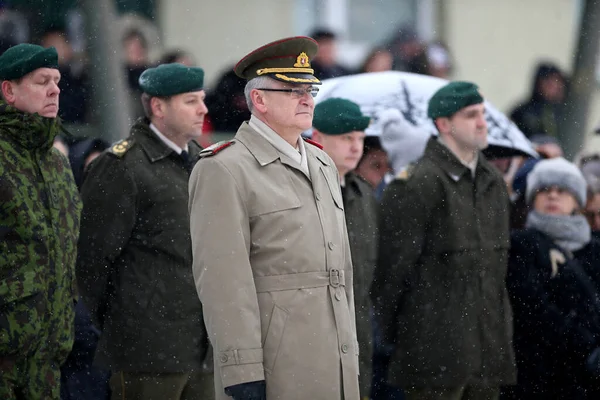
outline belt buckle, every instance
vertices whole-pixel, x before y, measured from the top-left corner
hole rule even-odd
[[[336,269],[332,269],[331,271],[330,269],[329,278],[330,286],[334,287],[335,288],[340,286],[340,271]]]

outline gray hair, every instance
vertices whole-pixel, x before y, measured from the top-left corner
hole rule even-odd
[[[251,113],[253,110],[253,106],[252,102],[251,95],[252,90],[260,88],[272,88],[272,79],[267,76],[259,76],[248,81],[244,89],[244,93],[246,102],[249,110]]]

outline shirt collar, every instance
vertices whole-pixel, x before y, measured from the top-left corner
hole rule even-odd
[[[250,121],[248,122],[249,126],[257,132],[271,144],[275,149],[295,162],[306,175],[309,176],[308,164],[306,150],[304,142],[300,136],[298,139],[298,149],[295,148],[286,141],[264,122],[254,115],[251,115]]]
[[[475,176],[475,173],[478,162],[479,154],[475,152],[475,156],[471,162],[466,162],[464,161],[449,148],[446,143],[441,136],[438,136],[438,142],[445,146],[447,149],[451,151],[460,162],[462,164],[466,167],[471,171],[472,176]]]
[[[170,140],[158,130],[158,128],[152,123],[150,123],[149,126],[152,131],[170,148],[174,151],[179,155],[184,151],[188,152],[188,148],[187,143],[184,149],[181,148],[176,144]]]

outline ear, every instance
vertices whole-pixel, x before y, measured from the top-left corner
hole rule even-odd
[[[2,94],[4,98],[8,104],[14,104],[15,100],[14,86],[13,82],[7,80],[3,80],[1,86]]]
[[[323,144],[323,134],[317,130],[318,129],[313,128],[311,139],[321,144]]]
[[[442,134],[446,134],[450,133],[451,124],[449,119],[445,117],[439,117],[441,118],[437,118],[434,122],[439,133]]]
[[[259,112],[264,113],[267,111],[267,104],[265,103],[265,99],[263,95],[259,90],[255,89],[253,89],[250,94],[251,100],[253,104],[254,109],[258,110]]]
[[[152,115],[153,115],[159,118],[163,118],[164,117],[165,109],[165,102],[161,99],[157,97],[152,97],[150,101],[150,105],[152,110]]]

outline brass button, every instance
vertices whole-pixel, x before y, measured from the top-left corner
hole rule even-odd
[[[339,290],[337,292],[336,290],[335,296],[336,300],[341,301],[342,298],[341,293]]]
[[[221,363],[226,363],[228,360],[228,356],[226,354],[222,354],[220,358]]]
[[[334,243],[330,241],[328,243],[328,248],[331,250],[333,250],[334,246]]]
[[[341,349],[343,353],[347,353],[348,351],[348,346],[347,344],[343,344],[341,347]]]

